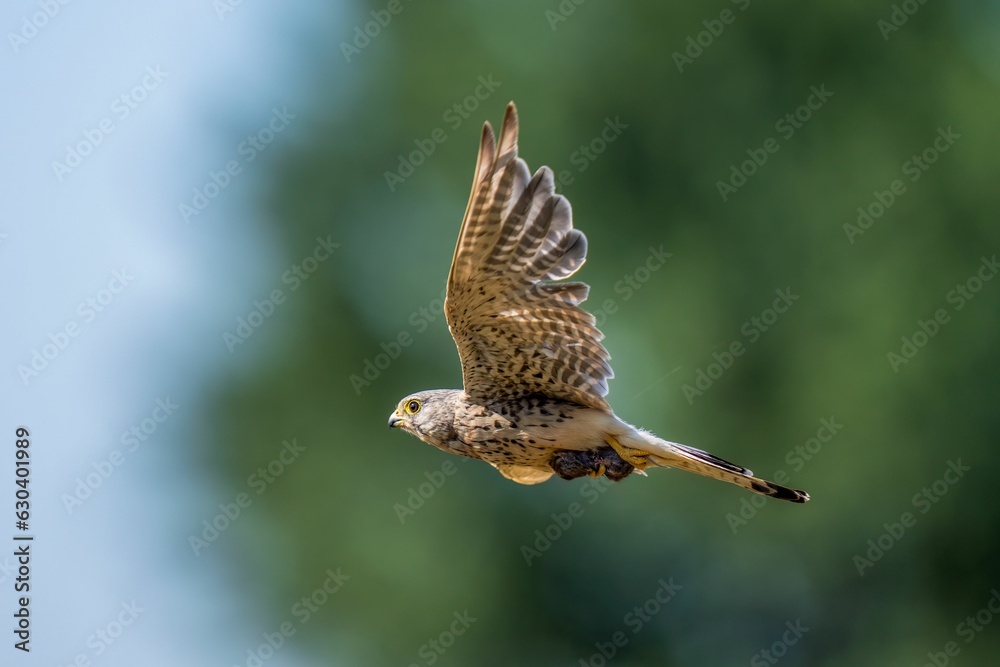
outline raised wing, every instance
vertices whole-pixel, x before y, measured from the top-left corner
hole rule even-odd
[[[573,229],[570,202],[555,193],[552,170],[542,166],[532,178],[525,162],[517,157],[518,116],[513,102],[508,105],[497,145],[489,122],[484,126],[472,191],[457,244],[448,281],[445,313],[461,359],[465,393],[482,399],[511,398],[539,394],[570,401],[610,412],[607,380],[613,376],[606,349],[600,343],[604,335],[595,327],[594,317],[578,306],[588,297],[589,287],[581,282],[555,282],[573,275],[585,261],[587,243],[583,232]]]

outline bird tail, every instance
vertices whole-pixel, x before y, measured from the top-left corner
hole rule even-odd
[[[681,444],[666,441],[646,431],[635,429],[638,435],[642,438],[640,442],[631,439],[623,439],[622,444],[649,452],[648,459],[657,466],[677,468],[734,484],[756,493],[796,503],[804,503],[810,499],[809,494],[804,491],[789,488],[754,476],[752,471],[734,464],[707,452]]]

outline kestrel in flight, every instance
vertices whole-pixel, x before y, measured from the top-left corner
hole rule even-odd
[[[808,501],[809,494],[754,477],[751,471],[693,447],[667,441],[618,419],[606,401],[609,379],[614,375],[594,317],[579,306],[588,296],[589,286],[581,282],[563,282],[585,263],[587,237],[573,227],[569,200],[555,193],[553,171],[544,165],[532,177],[525,162],[517,157],[518,119],[515,104],[508,104],[498,143],[488,122],[484,124],[473,185],[447,281],[446,318],[461,359],[464,389],[426,390],[402,399],[387,422],[446,452],[486,461],[508,478],[525,485],[543,482],[555,474],[567,480],[585,475],[604,476],[616,481],[649,467],[674,467],[731,483],[757,493],[799,503]]]

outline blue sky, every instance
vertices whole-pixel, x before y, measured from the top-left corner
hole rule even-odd
[[[273,247],[257,212],[265,154],[303,138],[310,90],[301,41],[317,37],[314,25],[337,20],[336,11],[305,0],[277,5],[245,2],[94,3],[37,1],[7,3],[0,12],[4,155],[0,168],[4,207],[0,220],[0,269],[6,326],[0,331],[2,420],[0,498],[12,498],[14,429],[24,425],[31,431],[32,654],[9,664],[68,665],[79,659],[98,665],[243,664],[266,628],[266,616],[243,604],[221,548],[193,557],[185,539],[221,495],[193,462],[199,435],[192,429],[201,396],[219,374],[253,361],[252,353],[231,354],[221,339],[268,278],[283,265],[281,249]],[[3,636],[9,638],[14,601],[12,560],[0,555],[0,606]],[[196,215],[184,216],[182,206],[196,201],[196,192],[214,195]],[[283,649],[280,664],[306,664],[293,648]],[[12,544],[13,527],[0,529],[0,543]]]

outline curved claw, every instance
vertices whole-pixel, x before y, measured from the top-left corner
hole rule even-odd
[[[604,476],[607,470],[606,464],[600,463],[598,470],[592,470],[587,474],[591,477],[598,478]]]

